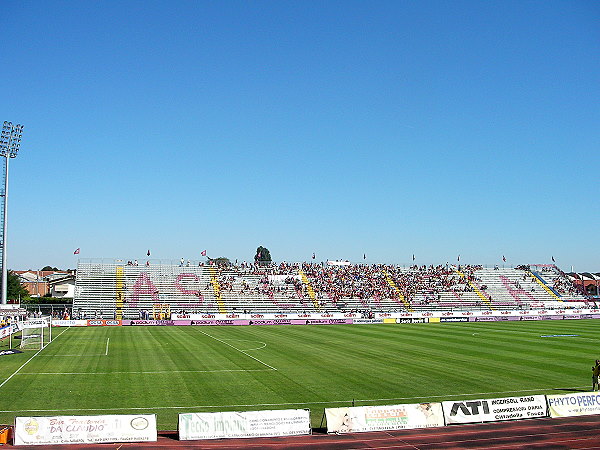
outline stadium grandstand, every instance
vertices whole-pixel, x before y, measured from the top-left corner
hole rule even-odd
[[[329,261],[325,263],[283,263],[264,266],[243,263],[234,265],[208,265],[202,262],[150,261],[142,265],[132,261],[104,260],[80,260],[78,264],[72,314],[73,318],[154,319],[169,318],[171,313],[236,314],[262,313],[359,312],[364,315],[386,311],[425,311],[508,310],[536,308],[563,308],[565,303],[596,308],[591,296],[567,274],[554,265],[535,265],[512,268],[464,265],[406,266],[375,264],[352,264],[346,261]]]

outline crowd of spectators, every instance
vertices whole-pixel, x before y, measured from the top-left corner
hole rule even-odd
[[[568,280],[558,277],[553,280],[553,284],[552,286],[555,291],[562,295],[572,295],[581,294],[580,290],[574,284]]]
[[[503,272],[495,274],[479,265],[423,265],[403,266],[384,264],[351,264],[344,261],[333,261],[329,263],[283,263],[267,265],[243,262],[239,264],[214,264],[213,269],[178,279],[176,295],[160,292],[160,298],[169,303],[172,298],[180,298],[181,293],[199,296],[200,302],[192,302],[206,310],[217,307],[217,303],[210,299],[217,298],[220,311],[224,304],[229,311],[242,310],[263,305],[265,310],[277,307],[281,310],[360,311],[396,311],[442,307],[460,307],[489,308],[490,303],[505,305],[528,301],[534,297],[541,298],[544,293],[528,295],[529,290],[533,290],[529,266],[520,266],[522,271],[507,275]],[[554,288],[561,293],[577,290],[566,276],[556,276]]]
[[[309,263],[283,263],[266,267],[243,263],[237,266],[219,266],[220,273],[218,278],[221,294],[239,297],[262,297],[282,299],[294,299],[302,304],[305,300],[315,302],[320,307],[339,309],[344,308],[348,303],[359,304],[363,307],[380,306],[385,299],[402,309],[409,303],[428,304],[440,300],[440,292],[451,291],[459,293],[472,291],[470,281],[477,281],[476,272],[481,266],[458,266],[440,265],[403,267],[392,265],[349,264],[345,265],[332,265]],[[307,283],[303,282],[301,274],[306,278]],[[308,284],[313,292],[309,294]]]
[[[13,322],[14,318],[11,316],[5,315],[7,316],[0,316],[0,328],[2,328],[8,325]]]

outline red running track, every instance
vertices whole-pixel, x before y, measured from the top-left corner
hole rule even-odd
[[[187,441],[179,441],[175,431],[159,432],[158,442],[143,443],[44,446],[45,449],[108,449],[159,448],[164,450],[175,449],[324,449],[410,449],[414,450],[439,449],[600,449],[600,415],[555,419],[548,418],[470,425],[460,425],[427,429],[361,433],[341,435],[330,435],[323,433],[315,433],[309,436],[273,438]],[[17,449],[40,449],[40,446],[18,446]]]

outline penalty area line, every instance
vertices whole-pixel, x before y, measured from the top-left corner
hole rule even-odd
[[[43,356],[55,358],[58,357],[93,357],[104,356],[108,356],[109,350],[109,344],[110,338],[107,338],[105,350],[105,352],[101,354],[95,353],[97,354],[64,354],[44,355],[40,355]]]
[[[45,347],[38,351],[33,355],[24,363],[12,374],[5,380],[1,383],[0,384],[0,389],[11,379],[20,372],[20,370],[24,367],[38,355]],[[61,336],[68,328],[67,328],[61,332],[55,339]],[[47,345],[49,345],[55,340],[53,340]]]

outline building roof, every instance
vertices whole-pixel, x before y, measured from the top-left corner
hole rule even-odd
[[[75,275],[71,274],[62,274],[65,276],[54,278],[53,279],[48,281],[49,286],[55,286],[53,285],[69,282],[75,282]]]

